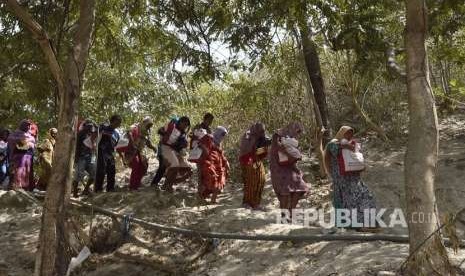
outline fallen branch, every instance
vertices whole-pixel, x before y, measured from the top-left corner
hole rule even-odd
[[[205,238],[229,239],[236,240],[272,241],[310,242],[331,241],[386,241],[400,243],[408,243],[409,239],[408,235],[376,234],[353,233],[349,234],[323,234],[301,235],[260,235],[246,234],[228,233],[208,232],[182,228],[172,226],[168,226],[132,217],[130,221],[148,229],[171,232],[187,236]],[[96,212],[115,218],[122,218],[125,216],[97,206],[93,206],[89,204],[72,199],[71,202],[78,207],[91,208]],[[465,241],[460,241],[460,247],[465,248]],[[449,239],[444,239],[445,243],[450,245]]]

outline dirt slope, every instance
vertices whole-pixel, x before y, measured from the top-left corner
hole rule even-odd
[[[80,214],[79,219],[84,228],[84,232],[88,233],[91,219],[94,233],[100,228],[102,235],[109,232],[111,237],[102,242],[99,253],[95,253],[75,275],[171,275],[175,273],[179,275],[374,275],[391,275],[386,272],[397,270],[408,255],[408,245],[385,242],[330,242],[302,243],[243,241],[208,241],[197,238],[188,238],[168,233],[148,231],[133,225],[129,237],[122,238],[118,225],[112,225],[111,219],[85,212]],[[267,212],[256,212],[241,208],[241,183],[228,183],[226,190],[221,196],[218,205],[201,205],[195,197],[195,181],[182,185],[172,195],[146,187],[139,193],[120,192],[99,195],[91,199],[94,204],[151,221],[197,229],[221,232],[275,234],[323,233],[321,229],[316,227],[305,228],[291,225],[275,224],[277,201],[268,180],[263,197]],[[40,220],[40,210],[12,192],[0,192],[0,275],[31,275]],[[465,207],[465,118],[461,116],[441,121],[441,138],[440,157],[436,188],[439,208],[442,215]],[[379,207],[394,208],[403,207],[403,146],[394,144],[387,148],[377,145],[373,139],[365,147],[369,167],[363,178],[366,183],[375,194]],[[316,183],[312,174],[312,160],[306,159],[302,166],[308,179],[312,181],[311,195],[300,204],[302,208],[330,206],[330,186],[326,183]],[[465,250],[460,250],[457,254],[450,252],[453,263],[465,270]],[[458,224],[459,234],[464,240],[465,218],[461,218],[463,222]],[[127,182],[128,170],[118,175],[120,183]],[[406,233],[406,229],[399,228],[385,230],[386,233]],[[156,169],[156,163],[152,163],[150,170]],[[144,181],[148,187],[149,175]]]

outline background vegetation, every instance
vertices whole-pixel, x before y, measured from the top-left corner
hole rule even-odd
[[[253,121],[260,120],[272,131],[294,120],[302,122],[306,128],[305,145],[309,145],[316,126],[301,48],[301,38],[296,30],[296,23],[302,15],[298,11],[302,1],[267,1],[263,2],[223,1],[114,1],[98,1],[93,42],[85,77],[80,116],[101,122],[116,112],[124,117],[126,127],[148,114],[152,115],[161,126],[172,115],[189,115],[194,123],[199,122],[203,113],[209,111],[217,116],[215,124],[228,126],[232,132],[227,147],[233,149],[240,135]],[[406,130],[406,90],[403,79],[387,66],[386,48],[403,46],[403,12],[398,1],[311,1],[307,15],[312,36],[318,48],[326,90],[332,127],[337,128],[342,124],[354,125],[360,132],[372,131],[372,127],[362,115],[361,111],[391,139],[402,137]],[[41,131],[56,125],[57,95],[55,85],[36,42],[32,38],[1,4],[0,17],[0,125],[13,129],[22,118],[31,118],[39,123]],[[429,41],[432,85],[442,113],[453,112],[465,99],[465,78],[463,74],[465,53],[464,3],[443,0],[431,3],[430,37]],[[56,2],[50,1],[47,5],[33,2],[28,3],[30,11],[47,30],[55,43],[59,58],[65,58],[78,7],[73,1]],[[405,58],[401,49],[396,59],[401,68]]]

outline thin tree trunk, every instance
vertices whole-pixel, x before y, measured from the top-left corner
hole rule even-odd
[[[405,177],[408,223],[409,229],[411,258],[407,266],[407,274],[412,275],[451,275],[450,266],[446,250],[441,240],[440,233],[428,237],[438,229],[439,221],[434,190],[434,183],[437,166],[438,152],[438,124],[434,98],[430,84],[428,69],[428,62],[425,43],[427,26],[426,27],[427,15],[426,4],[424,0],[406,0],[407,12],[407,21],[405,41],[407,52],[407,83],[409,107],[409,133],[407,150],[405,158]],[[415,214],[421,214],[426,218],[423,222],[415,219]]]
[[[60,55],[62,47],[62,42],[65,35],[65,30],[66,26],[64,26],[68,23],[70,8],[70,4],[71,0],[65,0],[63,4],[63,14],[62,19],[57,32],[56,39],[56,56],[57,60],[60,60]],[[54,89],[53,102],[54,103],[53,107],[53,111],[52,115],[55,123],[58,120],[57,116],[59,112],[58,107],[59,109],[59,95],[60,95],[58,87],[55,85]]]
[[[320,61],[317,49],[317,46],[311,37],[308,28],[305,24],[301,24],[300,29],[300,33],[302,41],[302,49],[304,57],[305,63],[306,68],[313,92],[312,98],[316,104],[315,111],[317,119],[321,118],[319,127],[323,127],[329,131],[330,129],[328,108],[327,104],[326,97],[324,82],[321,71]],[[325,135],[324,140],[324,144],[328,143],[328,135]]]
[[[326,177],[326,172],[323,165],[324,163],[324,155],[322,150],[330,140],[331,132],[328,109],[326,98],[324,82],[322,75],[319,57],[316,44],[312,39],[307,26],[305,22],[299,26],[302,45],[302,51],[304,58],[309,84],[307,85],[307,89],[312,101],[315,116],[319,129],[325,131],[321,133],[319,131],[316,136],[317,154],[320,166],[320,177]]]
[[[453,102],[449,99],[451,90],[450,85],[450,71],[448,68],[448,62],[446,61],[441,61],[439,62],[440,66],[440,70],[441,86],[445,97],[443,97],[443,108],[444,108],[448,111],[452,111]]]
[[[429,63],[429,67],[430,79],[433,86],[433,87],[437,87],[437,83],[436,76],[434,73],[433,65],[430,61]]]
[[[80,16],[78,22],[78,27],[73,39],[73,47],[69,54],[65,69],[66,81],[65,85],[66,91],[60,98],[60,107],[58,125],[58,130],[60,134],[56,144],[56,154],[53,161],[54,166],[50,183],[45,201],[40,243],[40,249],[42,253],[42,258],[37,261],[41,263],[39,275],[52,275],[65,273],[71,256],[67,252],[67,234],[65,230],[66,210],[70,193],[72,170],[74,157],[77,114],[81,92],[83,75],[86,65],[92,33],[94,20],[95,0],[80,0]],[[56,245],[50,248],[50,244]]]
[[[449,80],[447,72],[447,63],[445,62],[440,61],[440,65],[441,71],[440,69],[441,75],[441,80],[443,91],[445,95],[448,95],[450,92]]]
[[[326,144],[324,140],[324,136],[328,133],[323,128],[322,120],[318,105],[317,105],[309,80],[306,81],[306,88],[310,96],[313,107],[315,118],[316,123],[317,121],[317,127],[313,137],[312,138],[312,142],[315,146],[316,151],[319,164],[320,164],[319,173],[322,178],[326,177],[327,175],[325,168],[322,164],[324,164],[324,147]]]
[[[95,0],[80,0],[80,13],[77,29],[73,39],[73,47],[70,51],[64,73],[62,70],[46,32],[16,0],[4,0],[10,9],[20,20],[32,34],[41,47],[51,71],[57,83],[60,99],[60,107],[58,119],[58,128],[59,134],[56,144],[56,152],[54,156],[51,180],[49,184],[43,211],[38,253],[36,257],[35,275],[46,276],[65,275],[71,257],[68,244],[68,233],[66,229],[66,210],[70,192],[75,144],[75,130],[79,100],[81,92],[83,75],[88,55],[94,22]]]
[[[376,124],[366,113],[360,105],[357,99],[357,95],[359,90],[359,86],[357,80],[353,78],[355,75],[352,69],[352,64],[350,52],[346,52],[347,64],[347,75],[344,79],[346,84],[346,86],[349,91],[351,95],[353,105],[357,112],[363,119],[368,126],[368,128],[375,131],[385,142],[389,142],[389,139],[385,133],[382,127]]]

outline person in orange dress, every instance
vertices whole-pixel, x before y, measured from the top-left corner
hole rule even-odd
[[[211,203],[215,204],[219,193],[221,193],[226,183],[226,181],[229,171],[229,164],[222,149],[221,144],[228,132],[226,128],[219,126],[214,131],[212,135],[205,135],[200,139],[199,144],[202,150],[202,156],[199,162],[200,176],[200,180],[198,190],[200,198],[204,199],[211,198]]]

